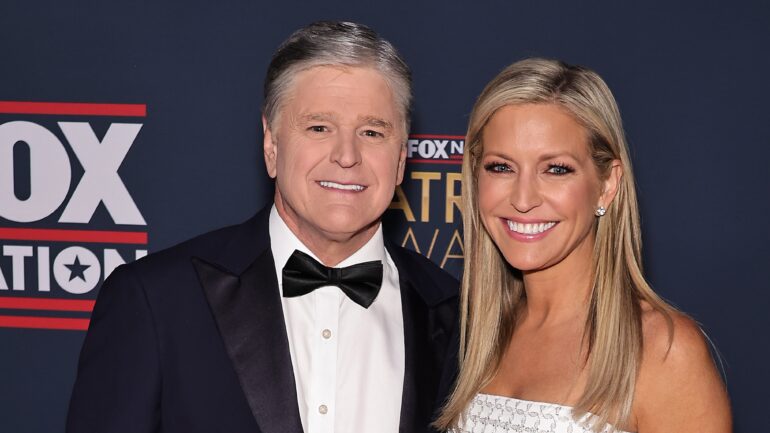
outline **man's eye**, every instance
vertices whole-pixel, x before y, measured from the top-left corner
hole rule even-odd
[[[568,166],[563,164],[550,164],[547,170],[547,173],[549,173],[557,175],[563,175],[571,173],[575,170]]]
[[[328,128],[326,126],[320,125],[313,125],[308,128],[309,131],[316,132],[321,133],[319,132],[324,132],[328,131]]]
[[[371,137],[380,138],[384,137],[384,134],[378,131],[372,130],[366,130],[363,132],[364,136]]]
[[[484,169],[489,172],[498,173],[502,173],[511,171],[511,169],[507,164],[495,162],[493,163],[489,163],[484,165]]]

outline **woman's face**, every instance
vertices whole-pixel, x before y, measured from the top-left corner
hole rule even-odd
[[[478,199],[480,215],[484,225],[509,264],[524,272],[548,269],[569,260],[580,266],[589,266],[582,261],[590,261],[594,242],[595,210],[600,206],[608,207],[613,196],[621,173],[619,162],[615,161],[608,180],[601,180],[589,152],[588,133],[568,112],[554,104],[525,104],[504,106],[493,115],[483,130],[483,151],[478,180]]]

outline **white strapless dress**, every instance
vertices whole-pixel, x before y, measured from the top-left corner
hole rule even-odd
[[[461,426],[455,433],[594,433],[586,427],[573,420],[571,407],[557,404],[529,401],[506,397],[484,394],[478,394],[472,401]],[[608,425],[600,433],[612,433],[613,429]]]

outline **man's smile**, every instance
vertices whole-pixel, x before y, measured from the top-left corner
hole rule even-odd
[[[317,182],[321,187],[327,189],[331,189],[343,191],[358,192],[364,191],[367,187],[363,185],[357,184],[346,184],[330,181],[323,180]]]

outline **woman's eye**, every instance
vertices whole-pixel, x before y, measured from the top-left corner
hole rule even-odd
[[[553,164],[548,167],[547,172],[552,174],[559,175],[563,175],[568,174],[574,171],[572,168],[565,165],[557,164]]]
[[[510,167],[506,164],[502,163],[489,163],[484,166],[484,167],[486,171],[496,173],[500,173],[507,172],[511,171]]]

